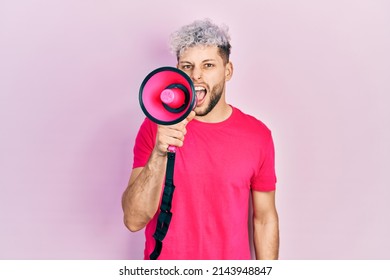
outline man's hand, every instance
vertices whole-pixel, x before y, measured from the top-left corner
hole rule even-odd
[[[161,156],[165,156],[167,152],[169,146],[182,147],[184,143],[184,139],[187,132],[186,126],[195,116],[195,112],[192,110],[188,117],[179,123],[172,125],[167,126],[165,125],[158,125],[156,140],[156,144],[154,149],[157,154]]]

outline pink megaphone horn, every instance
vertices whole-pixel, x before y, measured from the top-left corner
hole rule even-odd
[[[185,119],[195,107],[197,102],[195,89],[191,79],[187,74],[179,69],[172,67],[161,67],[149,73],[143,81],[140,88],[139,95],[139,102],[144,113],[149,119],[158,124],[163,125],[170,125],[178,123]],[[172,152],[175,152],[175,147],[171,146],[167,149]]]

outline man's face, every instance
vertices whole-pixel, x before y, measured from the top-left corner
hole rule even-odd
[[[192,80],[195,87],[197,98],[197,104],[195,111],[197,116],[204,116],[211,112],[220,102],[222,96],[223,102],[225,102],[225,82],[230,79],[232,72],[231,64],[229,62],[225,65],[222,58],[219,54],[217,46],[196,46],[186,49],[179,58],[178,64],[178,68],[185,72]]]

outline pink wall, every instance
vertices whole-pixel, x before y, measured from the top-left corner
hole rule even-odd
[[[235,74],[228,86],[229,102],[263,120],[273,131],[277,153],[278,203],[281,225],[281,259],[390,259],[390,208],[388,203],[390,195],[389,169],[390,165],[390,81],[390,3],[381,0],[333,1],[238,1],[234,2],[201,0],[191,5],[184,1],[99,1],[64,1],[59,0],[9,1],[0,3],[0,171],[0,259],[142,259],[143,233],[132,234],[123,227],[120,199],[131,169],[133,140],[143,116],[137,101],[138,88],[146,74],[157,67],[175,64],[167,49],[166,38],[177,27],[198,18],[210,17],[218,23],[224,22],[231,28]]]

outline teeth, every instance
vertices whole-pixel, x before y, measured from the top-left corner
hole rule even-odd
[[[205,88],[203,87],[198,86],[196,87],[195,88],[196,91],[205,90]]]

